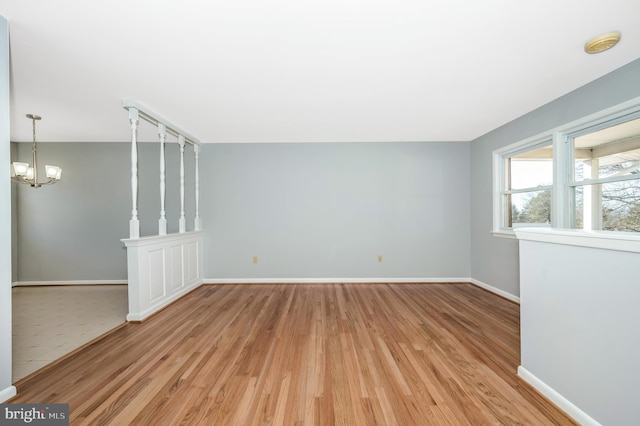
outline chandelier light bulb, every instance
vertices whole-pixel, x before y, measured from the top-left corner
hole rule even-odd
[[[14,174],[17,176],[24,176],[26,175],[29,168],[29,164],[28,163],[18,162],[14,162],[13,165],[14,170]]]

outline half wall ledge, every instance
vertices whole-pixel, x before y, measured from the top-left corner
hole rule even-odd
[[[605,231],[587,231],[575,229],[545,228],[516,228],[514,231],[518,240],[522,240],[584,247],[640,253],[640,236],[638,233]]]

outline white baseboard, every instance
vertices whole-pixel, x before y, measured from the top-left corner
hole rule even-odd
[[[290,284],[319,283],[401,283],[470,283],[512,301],[516,303],[520,303],[519,297],[487,284],[469,277],[441,277],[437,278],[229,278],[225,279],[221,278],[204,278],[204,284],[275,284],[279,283]]]
[[[514,302],[520,304],[520,299],[519,297],[490,285],[478,280],[472,278],[468,278],[469,282],[488,291]]]
[[[57,281],[18,281],[12,283],[12,287],[29,286],[45,286],[68,285],[118,285],[127,284],[127,279],[123,280],[79,280]]]
[[[470,278],[451,277],[449,278],[226,278],[204,278],[204,284],[277,284],[281,283],[285,284],[324,283],[334,284],[335,283],[428,283],[470,283]]]
[[[10,386],[2,390],[0,390],[0,403],[3,403],[14,397],[17,394],[17,390],[15,386]]]
[[[206,278],[203,280],[204,284],[268,284],[283,283],[287,284],[292,283],[470,283],[503,297],[516,303],[520,303],[520,299],[516,296],[478,280],[467,277],[446,277],[426,278],[421,278]],[[83,285],[118,285],[127,284],[127,280],[71,280],[69,281],[18,281],[12,283],[12,287],[27,286]]]
[[[141,312],[128,313],[126,317],[127,321],[139,322],[144,320],[189,293],[199,287],[204,283],[198,282],[193,285],[183,288],[179,291],[165,298],[149,307]]]
[[[519,366],[517,372],[520,377],[571,417],[583,426],[601,426],[601,424],[587,414],[563,396],[522,366]]]

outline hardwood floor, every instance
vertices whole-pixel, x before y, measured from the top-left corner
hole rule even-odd
[[[395,425],[574,424],[564,414],[518,379],[515,373],[519,360],[519,306],[469,284],[285,284],[281,285],[209,285],[201,287],[142,324],[127,325],[19,388],[19,396],[11,402],[70,403],[72,424],[294,425],[298,424],[343,425]]]

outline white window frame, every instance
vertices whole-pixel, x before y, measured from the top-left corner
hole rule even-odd
[[[585,196],[587,196],[586,187],[614,182],[619,182],[635,180],[639,180],[640,176],[636,175],[628,175],[612,176],[600,178],[586,178],[579,181],[575,179],[575,171],[572,167],[575,166],[575,151],[574,142],[577,137],[604,129],[612,127],[616,125],[640,118],[640,109],[628,114],[617,115],[613,118],[609,117],[603,121],[599,121],[592,126],[582,128],[576,132],[569,133],[565,133],[565,141],[569,145],[571,153],[570,161],[572,166],[570,178],[567,184],[572,193],[576,187],[583,187]],[[592,195],[593,198],[600,198],[599,203],[592,205],[591,211],[585,213],[590,220],[585,219],[584,230],[592,231],[591,225],[595,224],[596,230],[601,230],[602,223],[602,203],[601,205],[602,190],[599,186],[599,196]],[[570,200],[570,217],[569,226],[575,227],[575,200]]]
[[[636,118],[640,115],[640,96],[625,102],[590,115],[496,150],[493,153],[493,223],[492,234],[499,237],[516,238],[513,228],[504,228],[503,223],[502,197],[505,187],[505,159],[524,152],[548,145],[548,141],[552,140],[553,152],[553,184],[551,189],[552,197],[551,227],[556,228],[571,229],[575,212],[571,197],[572,187],[595,183],[606,182],[608,178],[585,181],[574,181],[574,162],[573,138],[577,135],[586,133]],[[623,236],[624,232],[611,232]],[[548,187],[539,187],[544,190]]]
[[[508,158],[541,148],[549,146],[553,147],[553,139],[547,135],[538,135],[533,137],[494,151],[493,156],[493,169],[494,173],[493,180],[494,184],[493,195],[493,235],[515,238],[515,234],[512,228],[508,228],[502,225],[506,222],[504,215],[506,210],[503,204],[505,195],[531,192],[538,191],[551,190],[552,196],[552,209],[554,198],[554,184],[535,187],[513,189],[509,190],[507,188],[505,164]]]

